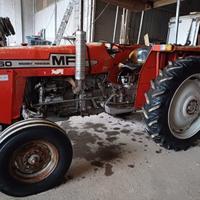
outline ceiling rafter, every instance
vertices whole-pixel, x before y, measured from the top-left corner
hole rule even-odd
[[[121,7],[126,8],[133,11],[140,11],[163,6],[171,4],[176,3],[176,0],[102,0],[102,1],[116,5],[120,6]]]

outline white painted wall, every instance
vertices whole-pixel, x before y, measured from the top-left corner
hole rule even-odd
[[[32,0],[22,0],[23,10],[23,35],[25,43],[26,41],[25,37],[28,36],[33,35],[34,33],[34,1]]]
[[[24,41],[24,37],[27,35],[32,35],[33,33],[33,0],[22,0],[22,9],[21,11],[21,0],[0,0],[0,17],[9,17],[14,27],[16,34],[16,35],[8,37],[8,45],[19,45]],[[22,21],[22,16],[21,14],[22,10],[23,10],[23,19]]]
[[[26,36],[36,34],[41,31],[44,27],[46,30],[46,39],[53,42],[55,39],[55,8],[53,4],[43,10],[42,10],[34,14],[34,0],[22,0],[22,11],[21,8],[21,0],[0,0],[0,17],[9,17],[14,27],[16,32],[15,36],[8,37],[8,45],[20,45],[24,41]],[[79,17],[78,19],[79,12],[79,5],[77,4],[71,16],[64,35],[67,36],[71,36],[78,28]],[[88,0],[84,2],[84,29],[87,33],[88,40],[89,42],[89,34],[91,26],[91,4],[92,0]],[[62,18],[70,0],[62,0],[57,2],[57,28],[59,28]],[[23,10],[23,19],[21,13]]]
[[[55,39],[55,5],[50,5],[50,6],[40,11],[35,14],[35,32],[36,34],[42,30],[40,29],[46,29],[46,39],[53,42]],[[71,16],[68,24],[66,28],[64,36],[72,36],[72,35],[78,28],[79,16],[78,18],[79,10],[79,5],[77,4],[73,10],[73,12]],[[91,26],[90,23],[91,23],[91,19],[90,8],[91,0],[89,0],[84,2],[84,30],[88,33]],[[65,11],[70,1],[71,0],[64,0],[57,2],[57,28],[59,28],[62,19]],[[64,41],[61,42],[64,43]]]
[[[17,34],[8,38],[8,43],[11,44],[16,44],[14,45],[21,43],[22,39],[22,28],[21,11],[21,4],[20,0],[0,0],[0,16],[3,17],[9,17],[15,29],[16,33]]]
[[[55,15],[55,10],[53,5],[48,7],[43,10],[40,11],[35,14],[35,34],[37,35],[41,30],[42,29],[46,29],[46,39],[52,41],[54,40],[55,34],[55,21],[54,23]]]

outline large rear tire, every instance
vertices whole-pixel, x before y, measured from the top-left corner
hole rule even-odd
[[[178,60],[168,66],[162,71],[160,73],[156,80],[151,82],[151,88],[147,94],[145,94],[146,99],[146,103],[143,109],[148,132],[155,142],[168,149],[181,150],[185,150],[191,146],[193,146],[199,135],[200,129],[200,57],[189,57],[187,58]]]
[[[36,194],[48,190],[61,183],[70,166],[72,159],[72,147],[70,141],[63,130],[53,123],[45,120],[25,120],[12,125],[2,132],[0,139],[0,190],[4,193],[12,196],[19,197]]]

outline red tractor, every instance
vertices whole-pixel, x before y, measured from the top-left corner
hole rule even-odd
[[[139,110],[143,110],[148,133],[155,142],[168,149],[182,150],[194,145],[200,130],[200,92],[200,47],[186,47],[167,45],[154,45],[150,50],[137,45],[129,46],[112,44],[94,43],[86,45],[84,41],[85,33],[79,30],[76,34],[76,45],[62,46],[56,46],[5,48],[0,48],[0,122],[2,129],[0,136],[0,190],[6,194],[19,197],[30,195],[44,191],[53,187],[60,183],[70,166],[72,159],[72,145],[65,132],[53,122],[45,120],[53,116],[66,117],[74,115],[88,115],[97,114],[104,111],[112,115],[128,113]]]
[[[97,114],[104,111],[114,115],[131,112],[142,109],[144,113],[148,134],[158,143],[166,148],[178,150],[185,149],[194,144],[200,129],[199,115],[200,111],[200,96],[199,92],[200,84],[200,60],[198,47],[180,47],[168,45],[157,45],[153,46],[147,57],[147,49],[136,46],[112,45],[108,46],[102,43],[86,44],[86,59],[78,59],[84,57],[84,52],[79,50],[84,49],[82,45],[73,46],[4,48],[0,49],[0,121],[2,125],[2,132],[0,136],[0,188],[2,192],[15,196],[25,196],[44,191],[60,183],[71,163],[72,157],[72,146],[66,134],[57,124],[44,119],[53,116],[67,117],[73,115],[83,115]],[[118,63],[124,62],[133,50],[136,59],[133,66]]]

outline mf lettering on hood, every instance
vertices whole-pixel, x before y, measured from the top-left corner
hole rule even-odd
[[[75,66],[75,59],[76,59],[75,55],[70,55],[56,54],[52,54],[51,57],[51,65],[54,66],[73,66],[71,67]]]

